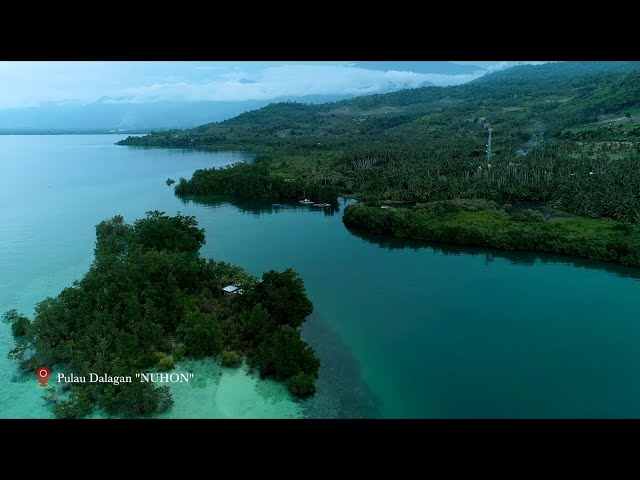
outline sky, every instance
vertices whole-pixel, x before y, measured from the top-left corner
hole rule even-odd
[[[457,62],[402,62],[398,71],[391,62],[273,62],[21,62],[0,62],[0,110],[36,107],[47,103],[85,105],[95,102],[109,103],[144,104],[159,102],[191,102],[214,101],[239,102],[311,95],[361,95],[421,86],[426,84],[441,85],[453,85],[467,82],[487,72],[502,69],[518,63],[544,63],[536,62],[461,61]]]

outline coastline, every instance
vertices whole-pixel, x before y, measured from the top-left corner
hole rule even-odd
[[[360,205],[350,205],[344,211],[343,222],[347,228],[363,229],[371,233],[410,239],[436,242],[444,244],[488,247],[506,250],[528,252],[540,252],[612,262],[633,267],[640,267],[640,227],[608,219],[593,219],[576,216],[546,220],[530,210],[510,214],[490,202],[471,200],[451,200],[453,201],[432,202],[413,209],[383,208]]]

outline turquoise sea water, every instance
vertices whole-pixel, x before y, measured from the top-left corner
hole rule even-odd
[[[323,361],[316,396],[306,402],[293,401],[280,383],[259,380],[243,370],[223,369],[211,361],[186,362],[178,367],[195,375],[193,383],[172,386],[176,406],[163,416],[176,418],[331,417],[451,418],[640,417],[640,270],[575,259],[437,245],[376,237],[347,230],[341,222],[344,201],[336,212],[298,205],[244,204],[217,198],[196,202],[177,199],[163,180],[190,176],[194,169],[249,159],[248,155],[113,146],[121,135],[87,136],[0,136],[0,162],[4,187],[0,191],[0,312],[14,307],[31,316],[35,303],[58,292],[85,272],[92,259],[96,223],[118,213],[130,222],[152,209],[195,215],[208,234],[202,255],[234,263],[257,275],[268,269],[292,267],[300,273],[316,309],[302,331]],[[0,324],[0,418],[50,417],[33,378],[18,375],[14,365],[4,357],[12,344],[7,325]]]

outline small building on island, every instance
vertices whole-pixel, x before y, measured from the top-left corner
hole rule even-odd
[[[240,288],[236,285],[232,284],[227,286],[226,286],[221,290],[223,291],[225,295],[236,294],[242,294],[244,293],[243,289]]]

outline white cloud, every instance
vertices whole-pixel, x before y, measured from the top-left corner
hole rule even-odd
[[[374,93],[396,89],[417,87],[429,82],[439,85],[460,84],[478,77],[481,73],[470,75],[459,75],[423,74],[399,71],[378,71],[335,65],[326,66],[287,64],[266,68],[255,75],[243,70],[229,72],[216,79],[202,83],[180,82],[166,82],[127,88],[123,90],[115,101],[141,103],[160,100],[223,101],[265,100],[287,96],[350,94],[358,95]]]
[[[529,64],[535,65],[539,64],[548,63],[543,61],[501,61],[485,67],[487,72],[490,73],[497,71],[503,70],[515,66]]]
[[[103,99],[110,102],[144,103],[167,100],[180,101],[216,100],[221,101],[264,100],[286,96],[352,94],[359,95],[419,86],[427,82],[439,85],[460,84],[480,76],[484,71],[466,75],[421,74],[410,72],[369,70],[355,67],[349,62],[298,62],[290,63],[268,62],[0,62],[0,108],[32,106],[47,102],[74,102],[84,104]],[[493,62],[485,67],[488,71],[504,68],[511,62]]]

